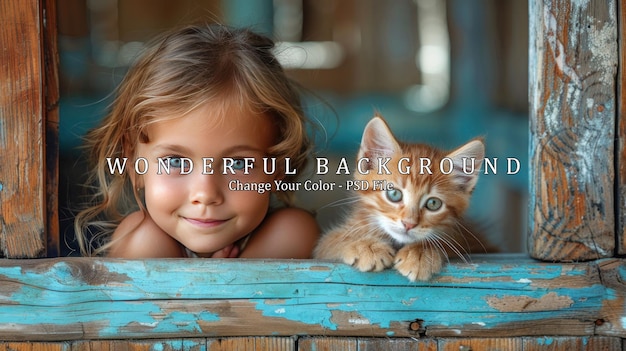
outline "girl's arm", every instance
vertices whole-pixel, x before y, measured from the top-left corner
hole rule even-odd
[[[282,208],[269,215],[251,237],[239,257],[246,258],[310,258],[314,247],[318,239],[320,230],[314,217],[307,211],[296,208]],[[147,214],[141,211],[137,211],[124,218],[113,234],[113,243],[108,253],[108,257],[136,259],[141,258],[153,258],[186,257],[183,246],[158,227]],[[232,245],[215,253],[212,257],[231,257],[236,256],[238,247],[234,249]]]
[[[148,215],[141,211],[137,211],[124,218],[113,234],[112,239],[113,243],[108,253],[107,257],[126,258],[132,259],[143,258],[157,258],[180,257],[186,257],[183,246],[166,233],[159,228]]]
[[[251,237],[239,257],[246,258],[285,258],[304,259],[311,258],[313,249],[320,235],[320,229],[314,217],[308,212],[302,209],[296,208],[282,208],[270,214],[264,221]]]

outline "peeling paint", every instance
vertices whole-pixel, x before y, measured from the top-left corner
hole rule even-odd
[[[615,81],[618,58],[617,38],[618,34],[616,1],[573,0],[559,3],[551,1],[530,1],[529,6],[530,20],[529,81],[531,108],[531,135],[529,147],[531,166],[529,225],[532,243],[542,243],[531,246],[530,252],[533,257],[548,260],[576,261],[609,257],[614,255],[613,216],[613,166],[615,127]]]
[[[605,134],[606,125],[610,121],[600,118],[593,118],[587,120],[583,128],[576,128],[578,137],[575,141],[575,148],[573,152],[579,161],[578,164],[577,172],[574,176],[580,180],[578,183],[581,188],[577,189],[581,192],[585,192],[584,186],[587,184],[593,184],[594,178],[598,177],[598,170],[594,168],[599,164],[594,159],[590,159],[587,155],[595,154],[597,149],[607,150],[610,145],[606,145],[607,141],[602,138]],[[591,247],[593,251],[600,249],[594,242],[588,243],[584,243],[587,247]]]
[[[599,254],[599,258],[602,257],[611,257],[613,253],[613,251],[612,253],[613,247],[608,248],[610,249],[605,249],[600,246],[596,241],[592,240],[593,238],[592,239],[584,240],[580,240],[579,242],[587,247],[588,247],[591,252],[596,252]]]
[[[491,329],[513,323],[532,322],[546,318],[542,311],[550,311],[550,318],[567,318],[573,314],[591,320],[610,294],[589,271],[588,264],[549,264],[523,259],[515,259],[499,263],[482,263],[471,266],[450,264],[433,281],[411,283],[393,270],[376,273],[359,272],[347,265],[329,263],[330,270],[307,268],[321,263],[313,261],[251,263],[247,261],[203,260],[112,261],[94,260],[88,265],[78,265],[74,262],[37,265],[36,269],[0,266],[1,280],[18,282],[0,294],[0,337],[12,328],[23,330],[91,330],[92,337],[144,336],[159,332],[166,335],[202,335],[242,318],[251,318],[258,322],[292,326],[291,330],[313,330],[317,333],[352,330],[382,336],[389,332],[402,336],[412,336],[408,323],[419,319],[423,328],[463,330],[463,326]],[[123,278],[112,284],[104,279],[77,279],[74,265]],[[89,271],[78,274],[90,276]]]
[[[497,310],[503,312],[514,312],[537,311],[551,311],[563,309],[571,307],[574,302],[569,296],[560,296],[553,292],[551,292],[539,298],[534,298],[527,296],[505,296],[499,297],[491,296],[487,298],[487,304]]]
[[[537,343],[540,345],[552,345],[555,339],[547,337],[545,338],[539,338],[537,339]]]
[[[368,319],[360,318],[351,318],[347,320],[350,324],[367,325],[371,324],[369,320]]]
[[[543,16],[546,33],[546,38],[552,52],[555,63],[561,72],[573,82],[575,86],[581,87],[582,83],[580,78],[574,69],[567,64],[566,59],[565,48],[562,42],[557,38],[558,29],[557,20],[549,7],[545,6]]]
[[[589,38],[588,42],[590,51],[593,53],[593,60],[603,69],[599,72],[603,75],[602,81],[612,80],[616,72],[617,66],[618,41],[616,27],[616,12],[608,10],[608,18],[601,21],[595,18],[589,16],[586,20],[588,27],[587,31]],[[607,8],[616,8],[615,0],[607,0]]]

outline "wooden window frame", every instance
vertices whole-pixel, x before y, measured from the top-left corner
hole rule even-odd
[[[467,337],[486,338],[548,335],[585,337],[591,344],[608,342],[619,345],[626,336],[626,261],[617,257],[626,254],[625,215],[626,183],[626,126],[620,116],[626,116],[626,76],[621,68],[626,59],[624,3],[616,0],[593,0],[586,2],[530,1],[530,173],[529,258],[524,255],[496,255],[474,256],[471,264],[453,262],[430,282],[411,283],[392,270],[379,273],[360,273],[345,265],[311,260],[200,260],[196,259],[122,260],[99,258],[41,258],[58,256],[59,235],[56,193],[58,174],[58,92],[55,0],[9,0],[0,2],[2,81],[0,110],[0,249],[7,258],[0,260],[0,340],[55,340],[167,338],[194,345],[206,344],[206,338],[232,336],[284,337],[286,344],[295,335],[370,337]]]

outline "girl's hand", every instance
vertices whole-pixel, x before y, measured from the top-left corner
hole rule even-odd
[[[236,258],[239,256],[240,250],[238,246],[233,244],[230,244],[222,249],[213,253],[211,257],[212,258]]]

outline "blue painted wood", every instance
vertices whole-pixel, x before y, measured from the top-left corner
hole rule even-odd
[[[608,322],[604,333],[624,337],[625,325],[624,289],[619,280],[626,281],[626,264],[618,260],[608,261],[615,286],[603,286],[598,263],[551,264],[538,262],[519,256],[474,258],[474,264],[452,263],[432,281],[412,283],[392,270],[379,273],[361,273],[346,265],[312,260],[208,260],[196,259],[128,260],[77,258],[22,261],[8,260],[0,261],[0,339],[10,340],[109,339],[155,337],[201,337],[240,335],[352,335],[356,336],[485,335],[594,335],[599,320]]]

